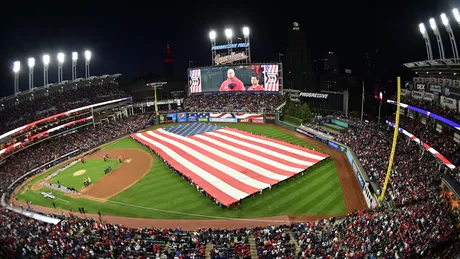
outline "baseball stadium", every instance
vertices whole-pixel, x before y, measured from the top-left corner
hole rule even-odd
[[[279,62],[252,63],[250,56],[249,29],[243,29],[244,42],[216,46],[216,33],[210,33],[213,63],[206,67],[191,67],[186,71],[188,79],[185,94],[164,99],[156,95],[167,82],[146,83],[153,101],[143,100],[125,90],[120,83],[121,74],[89,76],[90,50],[84,53],[87,69],[85,78],[60,79],[56,82],[0,99],[0,172],[1,176],[0,253],[4,258],[333,258],[457,258],[459,247],[460,153],[460,79],[456,73],[457,66],[405,65],[420,75],[405,83],[398,78],[396,95],[383,102],[395,112],[381,124],[349,116],[347,99],[342,94],[284,91],[283,64]],[[327,107],[327,115],[320,116],[321,108]],[[317,104],[314,116],[308,107]],[[43,56],[45,67],[51,57]],[[15,65],[15,75],[21,70]]]

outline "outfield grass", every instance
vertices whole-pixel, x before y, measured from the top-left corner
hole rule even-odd
[[[112,171],[121,165],[118,160],[109,160],[105,162],[101,159],[92,159],[86,161],[83,163],[79,163],[67,169],[60,173],[56,176],[52,178],[51,183],[57,184],[58,180],[61,185],[71,188],[72,187],[78,190],[84,186],[84,182],[85,178],[90,177],[93,184],[105,175],[104,171],[108,166],[112,166]],[[72,175],[79,170],[87,170],[83,175],[76,176]]]
[[[73,199],[54,191],[57,198],[55,202],[56,206],[63,209],[76,211],[78,207],[83,207],[90,213],[96,213],[99,209],[102,214],[133,217],[179,219],[242,218],[248,218],[287,215],[325,215],[346,214],[346,208],[334,161],[330,159],[312,168],[304,176],[300,175],[269,190],[265,190],[262,195],[257,195],[243,200],[240,212],[235,208],[227,209],[219,208],[180,177],[175,174],[156,156],[152,155],[155,162],[147,175],[132,187],[103,203],[82,198]],[[303,140],[285,132],[271,125],[231,124],[220,124],[240,129],[312,148],[313,146]],[[29,190],[23,194],[17,194],[20,200],[51,207],[53,201],[42,198],[39,193],[40,191]],[[119,148],[138,148],[144,150],[149,150],[130,138],[125,138],[106,146],[102,149]],[[38,181],[41,177],[33,180]]]

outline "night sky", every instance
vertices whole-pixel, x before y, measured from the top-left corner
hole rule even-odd
[[[277,61],[279,52],[284,53],[287,45],[287,35],[294,21],[299,22],[301,28],[306,34],[308,43],[315,57],[332,50],[339,55],[341,67],[359,71],[366,51],[379,50],[379,65],[385,76],[392,77],[405,71],[401,63],[426,59],[424,42],[418,30],[418,24],[423,21],[428,25],[428,18],[435,17],[440,25],[439,14],[444,11],[452,19],[451,11],[453,7],[460,7],[460,1],[432,1],[420,0],[413,4],[406,1],[355,2],[349,1],[297,1],[288,5],[281,2],[256,1],[252,4],[247,1],[218,2],[163,1],[152,1],[126,6],[126,1],[97,4],[72,1],[43,4],[41,0],[36,4],[23,3],[19,6],[10,5],[2,7],[2,23],[0,47],[0,96],[13,94],[13,80],[12,65],[15,60],[21,60],[20,89],[28,89],[27,57],[36,57],[35,87],[43,84],[41,56],[46,53],[52,55],[49,76],[51,82],[57,82],[56,54],[61,51],[66,53],[66,62],[63,69],[64,79],[71,79],[71,67],[70,56],[72,51],[79,51],[78,77],[84,76],[83,50],[92,50],[91,75],[122,73],[126,79],[150,72],[162,73],[166,43],[171,45],[177,75],[185,76],[188,61],[192,60],[195,65],[209,65],[211,57],[208,34],[211,29],[215,29],[222,40],[224,28],[228,27],[239,33],[244,25],[251,28],[252,61]],[[452,55],[447,35],[443,30],[447,57]],[[433,35],[432,41],[435,58],[438,54]],[[460,28],[454,24],[454,29],[460,41]]]

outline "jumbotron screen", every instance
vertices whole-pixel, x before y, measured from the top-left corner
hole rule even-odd
[[[191,69],[188,71],[189,89],[190,93],[213,92],[224,92],[259,91],[279,91],[279,66],[276,64],[251,64],[247,65],[234,65],[210,67],[195,69]]]

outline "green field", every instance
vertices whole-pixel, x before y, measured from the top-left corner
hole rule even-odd
[[[154,164],[146,176],[130,188],[104,202],[100,202],[81,198],[70,198],[56,191],[52,191],[56,195],[55,205],[62,209],[77,211],[77,207],[83,207],[90,213],[96,213],[99,209],[102,214],[133,217],[174,219],[247,218],[286,215],[334,215],[347,213],[335,163],[331,158],[309,169],[305,175],[300,175],[294,179],[282,183],[277,187],[264,191],[262,195],[258,195],[243,200],[240,212],[236,208],[226,209],[218,207],[196,190],[187,182],[172,172],[159,158],[149,151],[153,156]],[[293,135],[287,133],[271,125],[231,124],[224,124],[230,127],[241,129],[252,133],[266,136],[320,150]],[[106,165],[103,161],[94,160],[84,165],[78,164],[66,170],[59,175],[61,184],[71,175],[70,180],[77,179],[72,174],[76,171],[82,169],[87,170],[82,179],[90,172],[97,174]],[[22,201],[30,201],[35,204],[52,207],[52,200],[42,198],[40,191],[51,191],[45,188],[37,191],[28,189],[23,195],[21,189],[18,193],[18,198]],[[138,148],[144,150],[148,149],[127,137],[106,146],[102,149],[121,148]],[[44,178],[57,169],[53,169],[32,180],[32,184]],[[94,183],[95,179],[91,174],[91,178]],[[160,127],[156,126],[149,129]]]
[[[57,184],[58,180],[61,185],[68,187],[72,187],[78,190],[84,186],[83,182],[85,178],[90,177],[93,184],[105,175],[104,171],[108,166],[112,166],[112,173],[120,164],[118,160],[109,160],[105,162],[103,160],[95,159],[91,159],[93,160],[88,160],[84,163],[79,163],[67,169],[56,176],[52,178],[51,183]],[[83,175],[76,176],[72,175],[79,170],[87,170]]]

